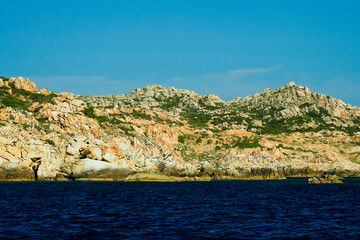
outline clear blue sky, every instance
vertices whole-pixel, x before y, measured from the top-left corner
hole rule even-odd
[[[275,88],[294,80],[297,84],[309,86],[312,90],[341,99],[350,104],[360,106],[360,1],[286,1],[256,0],[250,1],[193,1],[180,0],[150,1],[64,1],[13,1],[0,0],[1,17],[0,24],[0,75],[30,77],[40,88],[44,87],[57,92],[66,91],[84,95],[92,95],[126,93],[152,83],[189,89],[202,94],[213,93],[227,100],[256,93],[266,88]]]

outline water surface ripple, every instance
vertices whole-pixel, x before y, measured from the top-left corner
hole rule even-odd
[[[162,183],[148,182],[0,182],[0,239],[201,239],[358,239],[360,235],[360,179],[350,178],[343,184],[308,185],[305,179],[293,179],[273,181],[226,181]]]

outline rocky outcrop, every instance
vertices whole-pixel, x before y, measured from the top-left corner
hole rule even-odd
[[[317,176],[308,179],[308,182],[314,184],[332,183],[343,183],[339,178],[339,177],[335,175],[325,174],[320,177],[315,177]]]
[[[115,95],[83,97],[68,93],[57,94],[44,89],[38,90],[35,84],[24,78],[0,78],[0,180],[65,180],[179,181],[186,180],[208,181],[214,179],[282,179],[288,177],[318,177],[314,181],[330,171],[341,177],[360,176],[360,136],[359,132],[360,114],[359,109],[346,104],[341,101],[312,92],[308,89],[291,83],[274,90],[267,89],[260,93],[244,98],[238,98],[227,102],[214,95],[199,95],[191,91],[153,85],[138,89],[126,95]]]
[[[38,92],[38,88],[37,90],[36,85],[33,81],[32,83],[27,77],[26,79],[22,77],[18,77],[16,78],[9,78],[9,84],[14,84],[14,87],[18,89],[23,89],[32,92]]]
[[[94,179],[107,179],[118,180],[123,179],[127,176],[130,171],[128,164],[126,162],[122,162],[118,164],[95,160],[86,158],[87,159],[81,159],[71,162],[71,164],[63,166],[61,170],[65,177],[69,179],[87,179],[85,178]]]
[[[244,129],[253,132],[268,132],[269,128],[273,127],[274,122],[281,122],[283,128],[292,131],[298,131],[304,129],[322,130],[323,129],[349,131],[359,131],[358,123],[360,120],[360,114],[359,109],[346,104],[340,100],[329,97],[322,94],[312,92],[306,87],[299,86],[292,82],[284,86],[274,90],[265,89],[263,92],[243,98],[235,98],[234,100],[227,102],[214,95],[199,95],[191,91],[172,88],[167,88],[156,85],[147,86],[142,89],[137,89],[126,95],[113,95],[89,97],[78,97],[86,102],[89,106],[102,107],[112,107],[117,108],[121,106],[128,106],[132,107],[139,106],[143,108],[160,109],[170,112],[193,118],[194,114],[189,115],[189,111],[196,111],[202,114],[209,115],[214,117],[218,127],[229,129]],[[237,117],[243,119],[241,122],[234,117],[234,112],[238,113]]]

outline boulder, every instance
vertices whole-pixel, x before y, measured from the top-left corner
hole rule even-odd
[[[81,159],[76,161],[70,165],[71,172],[67,172],[69,178],[77,179],[78,178],[89,178],[89,180],[98,178],[102,178],[121,179],[127,176],[129,171],[128,165],[124,164],[125,165],[119,165],[112,163],[90,159]]]
[[[13,83],[15,87],[15,88],[19,89],[23,89],[27,91],[34,92],[38,92],[38,88],[37,90],[36,85],[33,81],[32,83],[27,77],[26,79],[22,77],[18,77],[16,78],[9,78],[9,83]]]
[[[320,177],[318,177],[316,176],[308,179],[308,182],[313,184],[328,183],[344,183],[335,175],[325,174]]]
[[[91,146],[87,148],[81,148],[80,151],[82,157],[97,160],[102,160],[102,151],[101,147],[97,146]]]

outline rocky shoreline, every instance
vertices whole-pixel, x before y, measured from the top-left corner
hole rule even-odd
[[[291,83],[274,90],[265,90],[261,93],[227,102],[214,95],[199,95],[190,91],[152,85],[141,89],[137,89],[127,95],[116,95],[83,97],[68,93],[55,93],[45,89],[38,90],[34,82],[24,78],[8,78],[0,77],[0,181],[96,181],[101,180],[124,181],[184,181],[284,179],[288,177],[319,177],[327,173],[335,174],[340,177],[360,177],[360,109],[346,104],[339,100],[312,92],[308,89]]]
[[[186,176],[180,173],[177,175],[168,175],[162,172],[132,172],[128,169],[120,169],[116,170],[112,169],[107,169],[93,170],[74,173],[68,175],[64,172],[59,173],[53,178],[38,178],[34,169],[19,168],[15,169],[2,169],[0,172],[0,181],[126,181],[158,181],[162,182],[185,181],[201,181],[224,180],[283,180],[289,178],[309,178],[309,183],[333,183],[332,179],[351,177],[360,177],[360,171],[352,171],[334,170],[330,173],[326,172],[316,172],[310,169],[298,169],[291,172],[287,172],[283,170],[266,169],[262,168],[260,169],[254,168],[249,172],[244,172],[243,174],[235,176],[233,175],[230,176],[223,173],[218,169],[214,169],[200,170],[198,174],[190,176]]]

